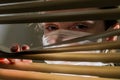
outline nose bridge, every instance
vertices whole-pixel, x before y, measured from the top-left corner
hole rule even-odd
[[[62,39],[60,32],[57,32],[57,33],[50,36],[49,35],[48,42],[51,44],[56,43],[62,41],[63,37]]]
[[[57,34],[52,35],[51,39],[53,44],[54,43],[60,42],[65,40],[63,39],[66,39],[68,37],[62,29],[60,30],[56,33]]]
[[[65,31],[68,27],[70,25],[66,22],[61,22],[59,23],[60,29],[64,29]]]

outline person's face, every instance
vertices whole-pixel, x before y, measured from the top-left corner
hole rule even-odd
[[[84,20],[86,21],[81,21],[67,22],[53,22],[43,23],[44,29],[44,33],[45,35],[57,30],[64,29],[65,30],[80,31],[87,32],[95,34],[95,33],[99,33],[105,31],[104,21],[102,20]],[[49,11],[45,13],[58,13],[63,11],[63,12],[78,11],[86,11],[90,9],[94,9],[94,10],[97,8],[84,8],[82,9],[76,9],[66,10],[62,10],[58,11],[60,10],[54,11]]]
[[[104,24],[105,23],[101,20],[84,20],[86,21],[81,21],[67,22],[53,22],[43,23],[44,32],[44,36],[48,35],[46,36],[50,35],[49,34],[54,32],[58,30],[66,30],[70,31],[83,32],[90,33],[94,34],[104,32],[105,31],[104,27],[105,29]],[[83,10],[81,11],[85,10],[89,10],[87,9],[75,9],[71,11],[80,11]],[[52,43],[55,43],[57,40],[57,38],[51,38],[55,40],[54,41],[53,40],[49,40],[49,41],[53,41]],[[58,11],[49,11],[47,12],[45,13],[51,13],[60,12]],[[72,10],[64,10],[64,12],[67,12]]]
[[[45,23],[43,24],[44,28],[44,33],[45,35],[57,30],[65,30],[78,31],[87,32],[95,34],[98,33],[105,31],[104,28],[104,22],[101,20],[95,20],[97,21],[89,20],[85,20],[87,21],[82,21],[68,22],[55,22]]]

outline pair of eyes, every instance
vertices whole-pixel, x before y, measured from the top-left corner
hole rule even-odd
[[[76,24],[71,26],[70,26],[65,29],[69,30],[80,31],[85,31],[90,27],[88,25],[80,24]],[[62,28],[55,24],[49,24],[45,26],[45,29],[50,32],[53,31],[61,29]]]

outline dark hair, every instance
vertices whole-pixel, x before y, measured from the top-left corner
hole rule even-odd
[[[106,30],[117,23],[117,20],[104,20],[105,27],[105,31]],[[112,6],[110,7],[103,7],[99,9],[107,9],[118,8],[116,6]]]

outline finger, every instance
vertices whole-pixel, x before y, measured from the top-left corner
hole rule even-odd
[[[9,64],[13,64],[21,62],[21,59],[8,59],[9,61],[8,65]]]
[[[10,48],[11,52],[19,52],[21,50],[19,45],[18,44],[14,44],[11,48],[11,50]],[[17,60],[8,58],[6,59],[10,62],[7,64],[13,64],[17,62],[15,61]]]
[[[8,58],[6,59],[10,62],[7,64],[14,64],[15,63],[15,59],[12,59]]]
[[[21,51],[27,50],[31,49],[30,48],[28,45],[24,44],[25,45],[22,45],[21,49],[23,50]]]
[[[24,44],[25,45],[22,45],[21,49],[22,51],[27,50],[31,49],[30,48],[28,45]],[[21,62],[28,63],[32,63],[32,60],[21,59]]]
[[[0,59],[0,64],[9,64],[10,63],[8,59],[6,58],[2,58],[4,59]]]
[[[17,44],[16,44],[12,46],[10,50],[13,52],[19,52],[20,50],[20,46]]]
[[[22,62],[27,63],[32,63],[32,60],[23,59]]]

